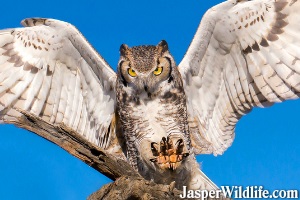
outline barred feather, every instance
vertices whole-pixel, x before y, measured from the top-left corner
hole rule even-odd
[[[111,138],[108,127],[110,126],[115,110],[115,91],[114,91],[116,76],[115,72],[111,69],[101,56],[97,54],[75,27],[67,23],[61,21],[49,19],[23,19],[22,24],[28,27],[0,31],[0,118],[1,122],[20,115],[17,110],[21,109],[32,113],[53,124],[58,124],[63,123],[85,137],[91,142],[104,148],[108,147]]]
[[[184,58],[180,64],[179,69],[184,81],[188,104],[189,118],[194,127],[192,134],[193,142],[197,153],[206,153],[221,154],[233,143],[235,126],[242,116],[250,112],[253,107],[267,107],[276,102],[281,102],[285,100],[298,98],[300,90],[300,28],[299,19],[300,2],[291,0],[262,0],[244,1],[229,0],[210,9],[205,15],[193,40]]]

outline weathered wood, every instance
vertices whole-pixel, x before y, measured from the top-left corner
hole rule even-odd
[[[54,143],[62,148],[68,152],[72,155],[78,158],[84,162],[109,178],[113,180],[123,176],[127,176],[140,177],[140,175],[134,170],[131,167],[125,160],[119,159],[109,154],[104,150],[87,141],[87,140],[67,127],[63,125],[57,126],[52,125],[29,113],[23,111],[19,111],[24,115],[22,117],[13,119],[9,121],[5,121],[5,123],[13,124],[21,128],[23,128],[35,133],[40,136]]]
[[[133,199],[137,199],[148,200],[152,199],[167,200],[172,200],[179,199],[180,191],[174,188],[174,184],[169,185],[165,185],[155,184],[154,182],[148,181],[142,178],[136,177],[123,177],[118,179],[114,182],[106,185],[96,192],[89,197],[88,200],[108,200],[115,199],[113,200]]]
[[[118,179],[114,182],[106,185],[96,192],[91,195],[87,200],[112,200],[110,199],[119,200],[133,200],[137,199],[144,200],[173,200],[186,199],[184,198],[180,198],[181,191],[174,188],[175,184],[174,182],[169,185],[165,185],[155,184],[154,182],[148,181],[142,178],[138,177],[123,177]],[[219,198],[202,198],[208,200],[231,200],[222,196]]]

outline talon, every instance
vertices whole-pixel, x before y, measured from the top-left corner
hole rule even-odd
[[[182,154],[184,146],[183,140],[181,139],[180,139],[175,143],[179,145],[177,145],[176,154],[180,155],[178,154]]]
[[[171,150],[172,149],[173,151],[173,141],[168,138],[170,137],[167,137],[167,141],[168,149]]]
[[[159,153],[157,149],[154,145],[154,144],[159,145],[157,143],[153,142],[151,144],[151,149],[153,156],[159,156]]]
[[[188,156],[189,156],[189,153],[183,153],[183,151],[187,151],[185,149],[185,144],[183,139],[178,139],[174,146],[173,140],[168,136],[167,138],[163,137],[159,144],[159,147],[156,142],[152,142],[151,145],[151,150],[155,158],[151,158],[150,161],[157,164],[160,168],[164,170],[168,169],[174,171],[180,166],[182,161]]]
[[[183,141],[184,140],[181,139],[177,140],[176,145],[179,143],[178,147],[182,142],[183,144]]]
[[[161,142],[160,143],[160,151],[162,155],[167,155],[167,148],[166,139],[167,138],[163,137]]]
[[[158,145],[157,144],[156,142],[152,142],[151,145],[151,149],[155,149],[156,150],[156,148],[154,146],[154,144]]]

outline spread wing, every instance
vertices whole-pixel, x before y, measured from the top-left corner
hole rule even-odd
[[[115,94],[114,87],[116,76],[115,72],[111,69],[101,56],[94,50],[76,28],[70,24],[61,21],[49,19],[32,18],[23,20],[22,24],[27,27],[0,31],[0,122],[2,122],[20,116],[19,110],[24,110],[32,113],[46,121],[52,124],[58,124],[63,123],[82,135],[91,142],[104,148],[106,148],[110,141],[110,127],[115,111]]]
[[[211,8],[205,15],[189,48],[184,58],[180,64],[179,69],[184,81],[188,104],[189,120],[191,128],[191,136],[197,153],[208,153],[221,154],[233,143],[235,126],[242,116],[250,112],[253,107],[266,107],[278,102],[299,97],[300,87],[300,2],[296,0],[262,0],[242,1],[231,0]]]

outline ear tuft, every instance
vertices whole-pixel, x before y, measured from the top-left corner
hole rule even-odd
[[[157,44],[158,51],[162,54],[168,51],[169,50],[168,45],[168,44],[165,40],[161,40],[163,41],[159,42],[158,46]]]
[[[124,44],[123,43],[120,47],[120,55],[126,57],[126,55],[128,55],[129,48],[128,45]]]

